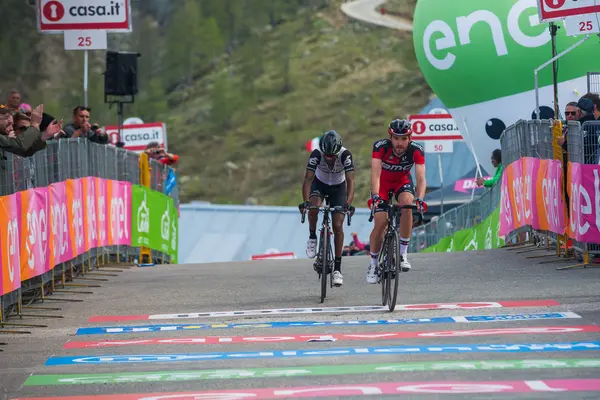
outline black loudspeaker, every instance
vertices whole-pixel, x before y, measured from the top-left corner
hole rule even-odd
[[[138,53],[107,51],[106,55],[105,90],[105,95],[122,96],[132,96],[138,94],[137,75],[137,63]]]

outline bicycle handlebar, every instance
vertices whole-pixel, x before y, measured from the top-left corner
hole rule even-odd
[[[351,215],[348,211],[344,211],[344,207],[340,206],[331,207],[327,205],[328,206],[319,206],[321,207],[314,206],[306,207],[302,213],[301,220],[302,225],[305,221],[305,218],[307,210],[317,210],[321,212],[329,211],[330,212],[339,212],[347,215],[347,225],[350,226],[351,224]]]
[[[409,205],[405,205],[391,204],[386,201],[382,200],[382,201],[383,202],[379,203],[379,207],[386,209],[390,207],[393,207],[401,209],[407,209],[418,210],[419,208],[415,205],[413,204]],[[371,210],[370,216],[369,218],[369,222],[372,222],[374,218],[375,210],[375,206],[373,203]],[[419,217],[418,222],[419,224],[423,221],[424,217],[422,211],[419,211]]]

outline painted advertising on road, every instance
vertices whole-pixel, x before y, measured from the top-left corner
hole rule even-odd
[[[299,398],[304,397],[328,397],[388,395],[401,394],[465,394],[488,393],[531,393],[585,391],[600,391],[600,379],[563,379],[561,380],[529,380],[507,381],[449,381],[395,382],[368,383],[280,388],[256,389],[219,390],[187,392],[167,392],[105,395],[61,396],[66,400],[185,400],[212,399],[230,400],[255,399]],[[55,399],[55,397],[39,397],[35,398],[17,398],[12,400],[44,400]]]
[[[466,371],[489,370],[512,370],[582,368],[600,368],[600,359],[594,358],[585,359],[539,359],[517,360],[495,360],[491,361],[475,360],[417,362],[397,363],[338,365],[334,368],[319,365],[315,366],[286,367],[274,368],[245,368],[210,370],[193,370],[138,372],[128,372],[97,374],[60,374],[32,375],[25,381],[24,386],[68,385],[99,384],[138,383],[161,382],[180,382],[200,380],[227,379],[255,379],[312,376],[343,375],[354,374],[429,371]]]
[[[366,347],[350,348],[331,348],[320,350],[263,350],[251,352],[182,353],[178,354],[143,354],[123,355],[115,354],[80,356],[52,356],[46,361],[45,366],[74,365],[90,365],[144,363],[191,362],[238,359],[258,359],[355,356],[402,354],[430,354],[453,353],[501,353],[579,351],[598,351],[600,347],[600,341],[591,341],[589,342],[532,343],[498,344],[457,344],[422,346],[417,345],[413,346]]]
[[[338,313],[369,312],[386,311],[388,306],[350,306],[348,307],[332,307],[298,308],[269,309],[226,311],[214,311],[187,313],[133,315],[129,316],[93,316],[89,318],[88,322],[102,322],[123,321],[146,320],[185,319],[210,318],[232,317],[262,315],[310,314],[327,313]],[[554,300],[519,300],[517,301],[471,302],[443,303],[396,305],[396,309],[406,311],[467,309],[474,309],[515,307],[533,307],[556,306],[561,304]]]
[[[280,321],[270,322],[218,324],[176,324],[129,326],[95,327],[78,328],[76,335],[107,334],[142,333],[176,331],[186,331],[206,329],[232,329],[282,328],[316,326],[374,325],[399,325],[439,323],[462,323],[485,322],[527,321],[536,320],[582,318],[578,314],[571,312],[516,314],[457,316],[405,319],[383,320],[360,320],[338,321]]]
[[[203,345],[221,344],[256,343],[299,342],[322,341],[356,341],[406,339],[423,338],[448,337],[490,336],[521,334],[556,334],[600,332],[600,326],[594,325],[585,325],[581,326],[548,326],[466,330],[411,332],[374,332],[327,334],[272,336],[213,336],[152,339],[113,340],[81,342],[68,342],[62,347],[65,349],[84,348],[119,347],[147,345],[188,345],[192,344]]]

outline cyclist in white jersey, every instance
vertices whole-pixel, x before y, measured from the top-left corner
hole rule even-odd
[[[324,197],[327,193],[331,207],[341,206],[352,215],[355,209],[351,205],[353,199],[355,186],[354,182],[355,172],[351,152],[343,146],[341,137],[335,130],[330,130],[321,137],[319,143],[319,148],[314,150],[310,155],[302,187],[303,203],[298,206],[303,213],[305,207],[314,206],[321,206]],[[332,226],[334,234],[335,256],[334,271],[332,277],[333,284],[340,287],[343,283],[343,277],[341,273],[341,259],[344,238],[343,225],[345,214],[337,213],[332,213]],[[308,214],[309,228],[309,238],[306,253],[309,258],[315,258],[317,243],[316,229],[318,218],[318,210],[310,210]]]

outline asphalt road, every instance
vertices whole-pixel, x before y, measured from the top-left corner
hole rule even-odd
[[[28,314],[63,315],[63,319],[23,318],[23,323],[46,324],[47,328],[27,328],[32,334],[0,335],[3,351],[0,355],[0,398],[50,398],[113,399],[221,399],[323,397],[363,398],[364,393],[378,398],[391,393],[403,398],[458,398],[542,398],[563,399],[598,398],[600,390],[600,310],[600,269],[555,270],[556,265],[545,264],[508,250],[484,252],[411,255],[413,271],[404,274],[396,312],[380,311],[380,286],[364,283],[366,257],[352,257],[343,259],[344,287],[334,288],[322,306],[319,302],[319,285],[309,260],[277,260],[223,264],[164,266],[126,269],[97,288],[71,288],[94,294],[55,294],[53,298],[83,299],[80,303],[53,301],[43,306],[56,307],[61,311],[28,310]]]

